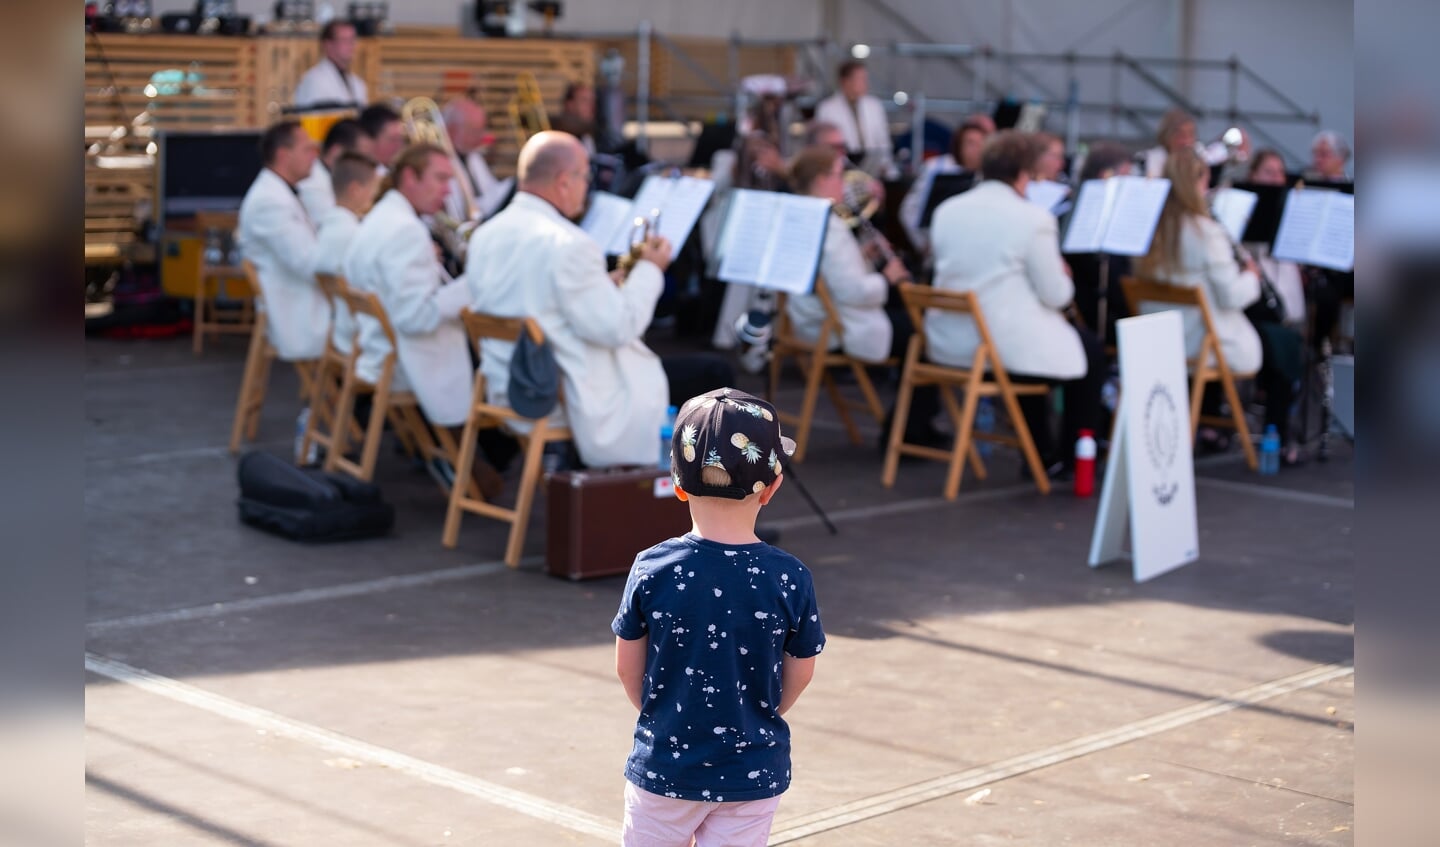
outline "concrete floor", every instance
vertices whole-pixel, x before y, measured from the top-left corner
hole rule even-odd
[[[782,492],[765,517],[785,533],[781,544],[812,567],[830,641],[813,684],[792,713],[795,781],[779,807],[772,845],[1340,845],[1353,843],[1353,496],[1351,453],[1261,479],[1232,455],[1203,459],[1197,468],[1202,560],[1140,586],[1123,566],[1084,566],[1096,504],[1059,491],[1045,498],[1019,480],[1015,458],[997,449],[988,482],[966,477],[958,502],[940,500],[943,467],[907,462],[893,490],[882,488],[874,445],[852,448],[825,406],[801,478],[841,529],[831,537],[794,490]],[[219,341],[197,359],[184,341],[89,343],[86,527],[90,544],[87,843],[98,845],[597,845],[616,842],[633,713],[613,675],[611,620],[624,579],[569,583],[542,574],[544,512],[536,515],[519,571],[500,566],[502,525],[468,517],[456,551],[438,544],[444,506],[432,481],[386,449],[377,479],[399,514],[396,534],[383,540],[303,547],[242,526],[235,517],[235,461],[225,452],[244,341]],[[294,375],[275,371],[258,447],[287,453],[297,409]]]

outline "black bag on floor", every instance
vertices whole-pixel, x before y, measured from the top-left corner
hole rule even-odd
[[[261,452],[248,452],[239,461],[238,478],[240,488],[239,513],[242,523],[294,540],[311,541],[331,541],[372,537],[387,534],[394,525],[394,507],[382,500],[378,487],[338,474],[329,474],[317,469],[300,468],[276,456]]]

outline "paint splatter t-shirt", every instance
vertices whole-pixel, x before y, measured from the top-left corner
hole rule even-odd
[[[734,802],[769,798],[783,793],[790,783],[790,737],[787,723],[775,712],[780,700],[783,654],[805,659],[821,653],[825,639],[809,571],[798,559],[768,544],[724,545],[690,534],[661,543],[637,556],[611,630],[627,641],[649,636],[640,714],[625,776],[641,789],[664,796],[695,801]]]

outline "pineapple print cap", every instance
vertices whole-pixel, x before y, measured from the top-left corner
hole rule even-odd
[[[781,434],[778,416],[769,402],[733,388],[722,388],[690,399],[678,411],[671,447],[672,474],[678,486],[692,496],[712,496],[740,500],[763,490],[781,473],[781,459],[790,456],[795,448],[794,442]],[[705,481],[707,467],[721,469],[729,478],[728,484],[715,484],[713,471],[711,483]]]

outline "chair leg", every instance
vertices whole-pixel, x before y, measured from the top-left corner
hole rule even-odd
[[[957,432],[948,466],[944,495],[947,500],[953,500],[957,497],[966,460],[971,455],[974,418],[978,404],[978,392],[984,375],[978,370],[974,370],[966,388],[963,406],[959,411]],[[953,403],[953,396],[947,393],[946,397]]]
[[[542,420],[536,422],[526,446],[524,461],[511,528],[504,558],[506,565],[511,568],[518,568],[535,494],[540,483],[543,454],[545,445],[544,434],[546,422]]]
[[[1012,392],[1001,392],[1023,454],[1037,487],[1042,494],[1049,494],[1051,487],[1049,477],[1040,458],[1017,398]]]
[[[194,299],[193,318],[192,346],[194,355],[199,356],[203,351],[205,316],[205,287],[203,278],[198,280]]]
[[[1222,373],[1222,386],[1230,407],[1236,433],[1240,441],[1248,465],[1251,470],[1259,472],[1258,459],[1241,403],[1235,382],[1229,373]]]
[[[849,404],[839,390],[829,369],[824,369],[822,379],[828,395],[841,420],[851,443],[858,446],[864,442],[849,410]]]
[[[243,440],[255,437],[255,424],[251,415],[258,419],[258,407],[252,413],[252,406],[257,405],[255,397],[257,386],[263,386],[264,373],[268,370],[266,358],[266,342],[263,336],[263,328],[253,332],[239,391],[229,448],[232,454],[238,453]],[[263,389],[259,396],[259,402],[263,404]]]
[[[878,423],[883,423],[884,417],[884,409],[873,383],[863,364],[856,362],[851,362],[851,366],[854,372],[857,383],[865,399],[869,411]]]
[[[882,474],[882,485],[887,488],[893,487],[897,473],[901,446],[911,404],[914,387],[908,360],[906,368],[902,373],[902,378],[897,394],[894,416],[890,429]]]
[[[812,361],[808,366],[802,365],[801,369],[805,376],[805,389],[800,416],[800,420],[795,437],[796,447],[792,460],[798,463],[802,461],[807,447],[815,410],[817,405],[820,383],[823,377],[823,368]]]
[[[372,406],[360,457],[360,480],[371,482],[378,459],[378,452],[385,422],[389,413],[389,391],[388,380],[383,380],[373,395]]]
[[[478,419],[473,407],[465,423],[455,471],[457,480],[471,476],[475,455],[478,448]],[[453,549],[457,545],[460,526],[463,515],[462,502],[466,495],[466,490],[458,486],[453,486],[449,496],[446,516],[442,536],[442,546]]]
[[[1198,427],[1201,414],[1201,410],[1205,388],[1210,381],[1209,374],[1203,367],[1198,367],[1191,388],[1190,408],[1192,447],[1198,435]]]
[[[958,435],[964,424],[965,414],[961,404],[955,399],[952,387],[948,385],[942,385],[937,388],[957,433],[957,440],[954,446],[958,449]],[[969,444],[965,452],[971,468],[978,481],[985,481],[988,477],[988,470],[976,446],[977,440],[974,436],[973,414],[970,419],[969,436]],[[978,411],[978,394],[975,407]]]
[[[331,472],[337,470],[339,461],[348,450],[353,425],[354,405],[356,393],[355,377],[352,368],[348,368],[342,380],[339,399],[336,405],[336,424],[332,434],[331,443],[324,462],[324,470]],[[361,437],[358,441],[363,442],[366,434],[362,432]]]

